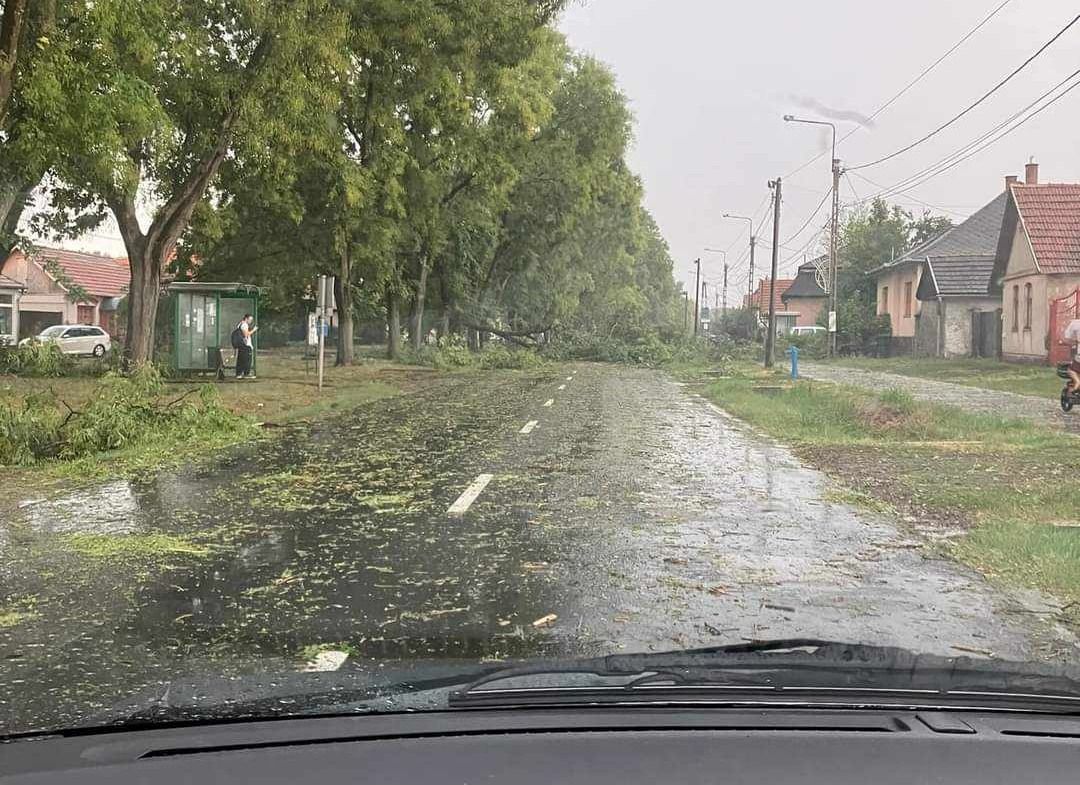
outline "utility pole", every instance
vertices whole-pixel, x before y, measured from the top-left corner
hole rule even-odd
[[[727,305],[728,275],[728,264],[725,262],[723,270],[723,289],[722,312],[726,317]]]
[[[769,185],[774,191],[774,199],[773,239],[771,267],[771,281],[769,289],[769,303],[768,332],[766,337],[764,366],[770,369],[774,363],[774,356],[776,332],[776,305],[775,288],[778,272],[778,259],[780,243],[780,227],[782,192],[782,179],[778,177],[775,181],[771,181]]]
[[[733,219],[746,221],[749,226],[749,263],[748,294],[746,303],[746,307],[748,319],[748,335],[752,336],[753,330],[752,299],[754,286],[754,275],[755,253],[756,238],[754,232],[754,223],[753,218],[746,216],[724,213],[722,217]]]
[[[695,337],[699,334],[700,294],[701,289],[700,282],[700,270],[701,260],[699,258],[695,260],[696,269],[695,290],[695,313],[693,334]]]
[[[839,183],[842,170],[841,163],[836,154],[837,142],[837,127],[832,122],[799,118],[789,114],[783,116],[784,122],[826,126],[831,129],[832,139],[832,206],[829,260],[829,311],[828,315],[829,349],[830,356],[836,356],[838,320],[837,314],[838,294],[837,290],[839,197]]]
[[[830,312],[828,318],[828,329],[830,334],[829,349],[830,358],[836,356],[837,349],[838,314],[837,316],[838,298],[837,284],[838,280],[838,225],[840,176],[842,172],[840,160],[836,158],[835,143],[835,133],[834,131],[833,143],[832,172],[833,176],[832,205],[830,248]]]

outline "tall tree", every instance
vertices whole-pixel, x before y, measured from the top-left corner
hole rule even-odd
[[[4,0],[0,10],[0,128],[2,128],[6,118],[8,106],[13,90],[19,49],[22,39],[22,31],[26,20],[28,0]]]
[[[277,139],[299,136],[332,83],[326,64],[337,56],[345,19],[328,0],[245,0],[237,3],[203,0],[175,3],[168,0],[103,0],[81,7],[71,18],[73,34],[62,46],[50,47],[47,59],[35,71],[38,95],[51,83],[64,95],[66,111],[57,116],[51,130],[58,181],[51,193],[51,225],[80,227],[79,218],[103,218],[106,208],[116,220],[130,260],[127,355],[136,363],[150,359],[162,274],[197,205],[209,189],[223,162],[237,148],[266,150]],[[31,103],[30,111],[45,112],[49,107]]]

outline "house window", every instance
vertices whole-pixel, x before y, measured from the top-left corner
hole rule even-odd
[[[83,305],[81,304],[77,306],[77,320],[79,324],[93,324],[94,318],[94,305]]]
[[[881,299],[880,314],[885,315],[889,313],[888,297],[889,293],[889,287],[886,286],[881,289]]]
[[[912,282],[909,281],[904,283],[904,317],[909,319],[912,315]]]
[[[1030,331],[1032,327],[1032,312],[1033,306],[1032,287],[1032,283],[1025,283],[1025,312],[1024,329]]]
[[[1019,330],[1019,314],[1020,310],[1019,301],[1019,285],[1014,285],[1012,292],[1012,313],[1013,317],[1012,322],[1012,332],[1017,333]]]
[[[0,345],[6,344],[7,336],[14,338],[13,331],[13,322],[14,300],[13,295],[7,294],[0,294]]]

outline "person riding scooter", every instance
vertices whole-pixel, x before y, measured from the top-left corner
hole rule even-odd
[[[1067,388],[1070,393],[1075,392],[1080,388],[1080,319],[1073,319],[1066,328],[1063,334],[1064,340],[1069,342],[1073,345],[1072,360],[1068,367],[1069,382]]]

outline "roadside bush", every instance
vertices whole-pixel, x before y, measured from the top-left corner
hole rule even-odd
[[[543,355],[549,358],[559,360],[581,360],[658,367],[675,364],[713,363],[726,362],[746,352],[738,342],[726,337],[705,338],[677,337],[666,340],[654,334],[647,334],[632,341],[592,334],[561,334],[556,341],[544,348]]]
[[[222,405],[216,389],[208,385],[188,392],[171,400],[164,400],[164,388],[160,374],[152,365],[144,365],[129,376],[110,373],[99,382],[89,402],[79,411],[72,411],[50,394],[29,396],[25,399],[0,401],[0,465],[29,465],[42,460],[55,458],[69,460],[144,443],[148,440],[180,441],[239,431],[250,427],[247,421],[233,414]]]
[[[115,374],[107,375],[90,403],[66,430],[64,443],[60,451],[61,458],[70,458],[128,446],[140,438],[153,423],[157,415],[156,397],[161,393],[162,383],[160,375],[152,365],[147,364],[138,368],[131,376],[126,377]]]
[[[478,354],[480,367],[486,369],[528,369],[535,368],[543,364],[543,359],[537,351],[524,348],[513,348],[501,343],[490,345]]]
[[[0,373],[24,376],[49,377],[53,378],[62,376],[71,371],[74,364],[73,360],[62,353],[58,346],[53,343],[43,343],[36,341],[32,341],[21,347],[0,346]]]
[[[500,369],[523,369],[534,368],[542,364],[543,360],[535,350],[511,347],[503,343],[491,343],[481,351],[475,352],[469,349],[464,339],[459,336],[454,336],[442,341],[439,345],[425,344],[418,350],[405,350],[402,355],[405,362],[433,367],[442,370],[451,370],[465,368]]]
[[[38,458],[55,451],[59,441],[59,428],[63,419],[54,396],[43,394],[34,394],[22,400],[8,399],[0,401],[0,465],[24,466],[33,464]]]

